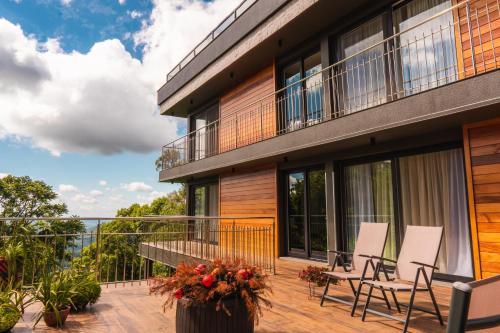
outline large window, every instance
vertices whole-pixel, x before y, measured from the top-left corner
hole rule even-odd
[[[282,71],[282,86],[285,88],[278,100],[279,126],[281,131],[286,132],[291,131],[322,121],[324,116],[323,103],[324,94],[321,70],[322,69],[320,53],[319,51],[299,59],[285,66]],[[300,81],[305,78],[307,79]]]
[[[219,188],[218,183],[207,183],[209,184],[194,185],[190,186],[190,203],[189,207],[191,215],[198,216],[219,216]],[[195,239],[202,239],[202,232],[209,232],[211,241],[216,241],[215,237],[216,235],[215,231],[218,224],[216,220],[195,220],[190,225],[190,229],[191,237]]]
[[[287,215],[288,237],[288,248],[289,254],[305,257],[326,258],[327,242],[326,217],[325,178],[325,173],[323,169],[311,169],[307,170],[298,170],[287,174]]]
[[[444,226],[444,236],[438,260],[439,273],[467,277],[472,277],[472,265],[469,226],[462,150],[458,148],[447,150],[404,156],[368,163],[345,165],[343,175],[344,200],[343,216],[345,231],[343,236],[346,249],[352,252],[361,222],[386,222],[390,224],[390,232],[384,255],[393,259],[397,257],[398,239],[403,239],[406,225]]]
[[[394,10],[393,14],[394,32],[400,34],[396,40],[396,46],[399,64],[395,66],[398,77],[398,88],[400,96],[409,95],[457,80],[455,37],[452,12],[450,11],[422,24],[425,20],[445,10],[451,6],[451,0],[414,0]]]
[[[196,113],[190,116],[190,149],[191,149],[190,156],[191,160],[199,160],[213,155],[217,153],[218,143],[218,126],[215,122],[219,116],[219,108],[218,104],[216,104],[202,111]]]

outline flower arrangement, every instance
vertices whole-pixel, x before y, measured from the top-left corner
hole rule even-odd
[[[185,263],[179,264],[174,275],[170,277],[159,277],[153,278],[150,293],[168,296],[163,308],[172,307],[175,300],[188,299],[187,305],[214,302],[217,311],[222,310],[231,315],[224,303],[227,300],[237,297],[243,301],[249,314],[249,319],[258,322],[258,317],[262,315],[261,302],[267,307],[271,307],[271,303],[266,297],[272,292],[268,282],[268,276],[255,266],[247,265],[243,260],[225,261],[218,259],[213,262],[205,264]]]
[[[315,287],[322,287],[326,285],[328,278],[323,272],[328,271],[328,267],[324,267],[312,266],[311,265],[299,272],[299,279],[308,282],[309,290],[309,297],[315,296]],[[333,283],[337,283],[336,281]]]

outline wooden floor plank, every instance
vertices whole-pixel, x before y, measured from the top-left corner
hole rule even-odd
[[[318,297],[309,299],[307,284],[297,278],[299,272],[307,263],[287,260],[277,260],[277,274],[270,277],[274,293],[271,298],[273,308],[264,312],[259,324],[256,328],[256,332],[330,332],[399,332],[402,327],[401,323],[368,314],[365,323],[360,320],[361,306],[353,319],[350,315],[350,306],[325,301],[325,306],[320,307]],[[148,288],[144,282],[141,286],[136,283],[125,287],[121,285],[104,287],[101,299],[86,313],[70,315],[64,330],[54,330],[46,328],[42,320],[36,330],[32,331],[32,316],[36,307],[30,307],[24,317],[24,322],[20,322],[13,331],[14,333],[27,332],[92,332],[100,333],[137,332],[153,333],[158,332],[175,332],[175,308],[162,312],[162,297],[148,296]],[[410,325],[410,332],[444,332],[446,328],[439,326],[438,320],[429,315],[414,311]],[[446,321],[451,290],[448,284],[435,282],[435,293]],[[346,283],[333,289],[336,294],[347,299],[351,298],[350,289]],[[417,297],[417,305],[431,307],[429,296],[420,293]],[[377,300],[375,304],[378,309],[382,310],[381,302]],[[400,300],[405,301],[409,298],[401,295]]]

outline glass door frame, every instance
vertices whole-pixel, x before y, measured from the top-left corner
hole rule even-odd
[[[217,202],[217,215],[220,215],[220,192],[219,183],[218,179],[212,179],[203,181],[190,183],[188,186],[188,205],[187,209],[190,216],[196,216],[196,192],[195,194],[197,188],[203,188],[205,197],[204,200],[204,204],[205,212],[210,209],[211,200],[210,195],[210,186],[217,186],[217,198],[215,199]],[[190,235],[189,240],[200,240],[196,237],[197,233],[196,227],[199,220],[189,220],[188,223],[188,231]],[[213,220],[203,221],[203,224],[207,223],[211,225]],[[218,243],[217,240],[209,242],[214,244]],[[212,216],[205,213],[204,216]],[[217,224],[220,222],[216,220]]]
[[[309,208],[309,187],[308,174],[313,171],[323,171],[325,178],[325,225],[327,225],[326,202],[326,193],[327,189],[326,178],[326,171],[324,165],[316,165],[312,166],[302,167],[284,170],[283,175],[284,180],[282,189],[283,193],[283,202],[284,212],[283,217],[286,222],[285,225],[286,254],[295,257],[325,261],[327,261],[327,253],[325,250],[325,256],[317,255],[317,251],[313,251],[311,247],[311,240]],[[289,234],[290,230],[289,226],[290,226],[288,214],[289,202],[289,175],[295,173],[304,173],[304,219],[304,251],[290,249],[290,236]],[[325,232],[327,232],[327,228],[325,228]]]
[[[463,142],[453,142],[424,147],[404,150],[373,155],[339,161],[334,161],[335,189],[335,193],[339,193],[337,197],[336,205],[337,237],[339,250],[347,251],[347,234],[346,207],[344,169],[349,166],[383,161],[387,160],[391,160],[393,199],[396,246],[396,252],[398,257],[405,231],[402,214],[401,189],[399,167],[399,158],[407,156],[436,152],[459,148],[463,150]],[[437,279],[445,281],[457,281],[468,282],[474,279],[445,273],[434,272],[434,275]],[[469,207],[467,201],[467,217],[469,218]],[[469,229],[470,244],[472,244],[471,233]],[[471,256],[473,256],[471,245]]]

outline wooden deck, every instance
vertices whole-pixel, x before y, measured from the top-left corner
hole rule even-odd
[[[319,298],[308,299],[308,286],[297,278],[299,270],[305,267],[308,263],[279,259],[277,263],[277,275],[270,277],[274,292],[271,298],[273,309],[265,311],[255,332],[399,332],[403,324],[380,317],[368,314],[365,323],[360,320],[361,306],[354,318],[350,317],[350,307],[338,303],[326,302],[324,307],[319,307]],[[56,331],[46,328],[42,321],[34,332],[94,332],[98,333],[139,332],[175,332],[175,308],[162,312],[162,298],[148,295],[148,289],[145,283],[132,285],[128,284],[124,288],[121,284],[104,287],[101,299],[86,313],[69,316],[65,329]],[[445,328],[439,326],[438,321],[427,314],[414,311],[410,325],[410,332],[444,332]],[[435,293],[446,320],[451,289],[448,284],[435,282]],[[32,332],[32,317],[34,310],[32,306],[25,315],[25,321],[18,324],[13,332]],[[417,296],[417,304],[421,306],[431,306],[430,300],[423,294]],[[337,289],[346,297],[350,296],[348,284],[344,284]],[[373,303],[382,304],[377,299]],[[399,298],[406,301],[406,296]]]

